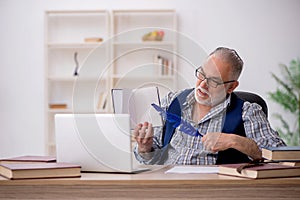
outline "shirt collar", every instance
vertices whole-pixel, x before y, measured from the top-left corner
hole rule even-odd
[[[200,122],[203,122],[223,112],[225,113],[227,108],[230,104],[231,98],[231,94],[229,94],[224,101],[212,108],[211,109],[209,112]],[[194,95],[194,89],[193,92],[192,92],[187,96],[186,101],[183,105],[183,109],[191,108],[197,103]]]

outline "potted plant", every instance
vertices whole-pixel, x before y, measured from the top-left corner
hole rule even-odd
[[[279,104],[282,108],[293,116],[294,116],[292,121],[288,121],[283,115],[278,113],[273,115],[281,122],[280,128],[276,128],[279,134],[285,141],[288,145],[292,146],[296,146],[300,145],[300,132],[299,128],[300,120],[300,111],[299,113],[300,105],[300,61],[298,57],[298,59],[294,59],[290,62],[289,66],[282,64],[279,65],[282,72],[282,79],[273,73],[271,73],[272,76],[276,81],[279,86],[276,88],[275,92],[269,92],[268,94],[271,100]]]

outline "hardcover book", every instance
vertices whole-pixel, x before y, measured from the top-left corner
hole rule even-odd
[[[66,163],[4,163],[0,164],[0,175],[1,175],[9,179],[19,179],[40,178],[54,178],[75,177],[79,177],[81,176],[80,172],[81,168],[79,165],[77,165]]]
[[[258,165],[242,169],[240,173],[238,172],[238,168],[242,165],[247,165],[247,163],[241,163],[239,164],[228,164],[220,165],[219,168],[219,174],[229,175],[234,176],[249,178],[256,179],[263,178],[284,177],[291,177],[300,176],[300,166],[290,166],[272,163],[261,163]]]
[[[294,161],[300,161],[300,146],[285,146],[283,147],[273,147],[263,148],[262,151],[262,156],[265,158],[269,160],[275,160]]]
[[[21,156],[8,158],[0,159],[0,164],[3,163],[21,163],[19,162],[26,163],[41,163],[52,162],[56,162],[56,157],[52,156],[41,156],[25,155],[26,156]]]
[[[295,161],[297,162],[278,162],[283,165],[294,166],[300,166],[300,161]]]
[[[54,109],[66,109],[67,108],[67,104],[49,104],[49,108]]]

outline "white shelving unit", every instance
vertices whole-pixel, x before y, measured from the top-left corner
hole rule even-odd
[[[115,88],[132,88],[143,87],[147,85],[153,85],[158,86],[162,95],[164,95],[167,91],[176,89],[176,73],[177,69],[175,52],[177,47],[176,36],[177,25],[176,16],[176,12],[173,10],[113,10],[112,13],[112,26],[111,24],[113,39],[112,57],[114,58],[112,66],[112,74],[111,85]],[[143,36],[148,33],[154,31],[160,31],[164,33],[163,39],[160,41],[143,41]],[[163,57],[165,64],[161,63]],[[162,58],[159,61],[158,57]]]
[[[55,155],[55,143],[54,116],[58,113],[103,113],[112,112],[110,92],[112,88],[136,88],[152,85],[159,86],[162,97],[168,90],[177,90],[177,62],[175,53],[177,48],[176,35],[177,26],[176,17],[176,12],[172,10],[109,10],[69,11],[46,11],[45,16],[45,96],[46,124],[45,128],[46,136],[46,152],[50,155]],[[164,32],[164,38],[160,41],[142,41],[144,35],[155,30]],[[86,42],[85,38],[102,38],[103,42]],[[76,63],[75,56],[79,67],[78,76],[74,76]],[[61,104],[65,104],[65,108],[50,108]]]
[[[50,155],[55,155],[55,143],[54,120],[55,114],[60,113],[101,112],[107,112],[106,108],[99,107],[98,102],[101,94],[109,89],[109,74],[105,72],[100,80],[100,75],[104,72],[110,59],[110,47],[104,42],[110,38],[110,16],[108,11],[104,10],[91,10],[89,11],[47,11],[45,14],[45,63],[46,96],[45,100],[46,120],[46,152]],[[102,38],[103,42],[86,42],[85,38]],[[75,54],[77,54],[76,59],[78,63],[78,76],[74,76],[76,64],[75,59]],[[61,108],[54,108],[61,104],[66,106]]]

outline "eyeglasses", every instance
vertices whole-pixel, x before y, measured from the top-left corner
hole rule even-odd
[[[211,87],[215,88],[219,86],[220,85],[226,84],[229,83],[234,82],[237,80],[232,80],[223,82],[219,82],[213,79],[216,79],[212,77],[206,77],[206,76],[203,72],[203,71],[202,67],[200,67],[195,70],[195,75],[199,80],[204,81],[206,78],[206,82],[208,86],[209,87]]]

